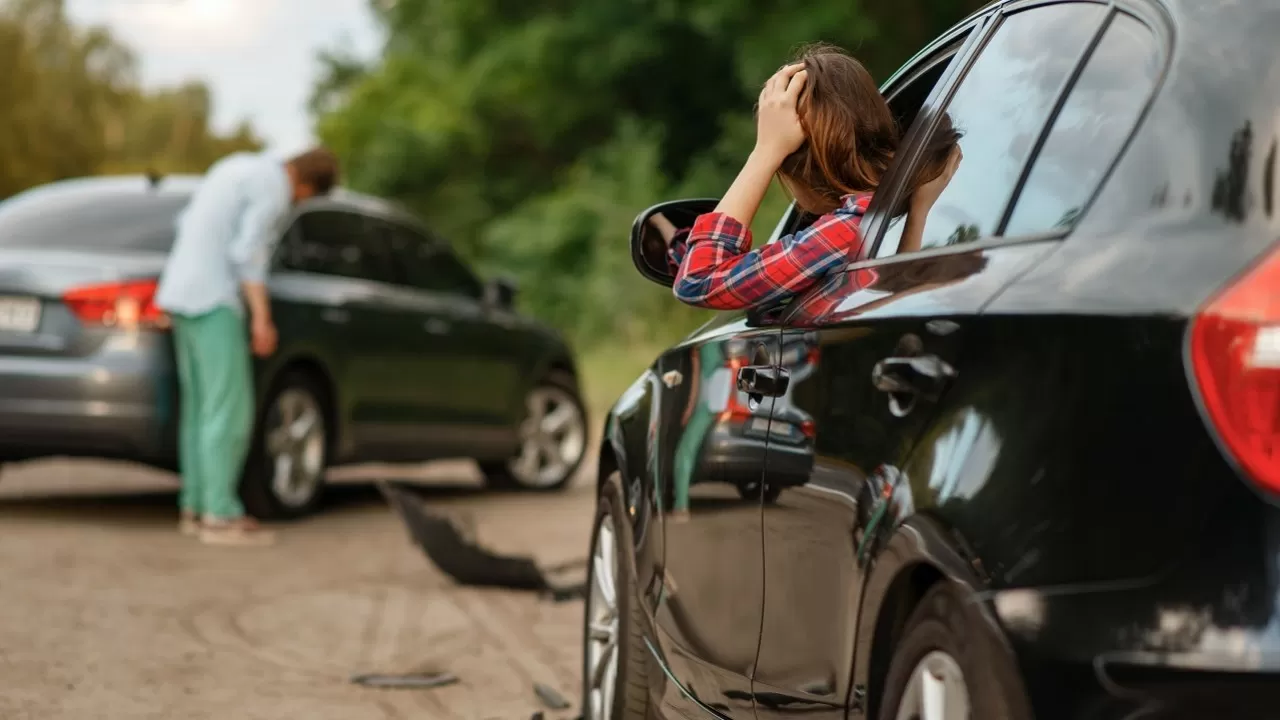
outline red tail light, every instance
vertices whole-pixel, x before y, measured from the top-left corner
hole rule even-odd
[[[1279,251],[1272,253],[1260,264],[1238,279],[1209,302],[1194,320],[1190,336],[1190,361],[1206,412],[1227,451],[1253,480],[1268,489],[1280,493],[1280,255]]]
[[[63,301],[84,324],[93,326],[122,327],[167,327],[167,317],[154,303],[154,296],[159,282],[154,279],[101,284],[72,289],[63,295]]]

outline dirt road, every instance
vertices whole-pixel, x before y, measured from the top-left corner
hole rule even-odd
[[[581,603],[554,604],[525,594],[458,588],[410,544],[401,525],[369,484],[339,484],[329,507],[317,518],[282,527],[279,546],[263,550],[208,548],[175,533],[174,492],[167,477],[118,466],[60,462],[7,469],[0,481],[0,719],[174,718],[352,720],[394,718],[527,718],[540,707],[531,687],[534,680],[552,685],[573,701],[576,708],[547,717],[577,717]],[[580,482],[566,494],[543,496],[483,494],[469,466],[438,466],[416,477],[428,482],[423,494],[437,507],[473,513],[481,541],[498,550],[532,553],[549,564],[585,555],[593,499],[589,482]],[[407,671],[420,668],[449,670],[461,678],[459,685],[431,690],[369,690],[348,684],[356,671]]]

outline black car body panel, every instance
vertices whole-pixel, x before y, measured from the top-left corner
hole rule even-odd
[[[878,717],[888,664],[917,600],[943,579],[965,588],[1018,666],[1037,718],[1273,717],[1280,686],[1280,506],[1226,458],[1204,414],[1185,353],[1190,323],[1208,300],[1275,246],[1280,234],[1275,168],[1280,136],[1280,6],[1258,2],[1116,2],[1002,2],[972,17],[915,57],[885,86],[888,97],[931,71],[940,81],[903,116],[915,119],[898,168],[891,170],[864,223],[869,243],[849,267],[772,315],[727,314],[663,355],[610,415],[601,477],[618,468],[648,533],[636,549],[656,666],[670,679],[653,698],[669,716],[781,717]],[[891,213],[914,149],[1013,16],[1020,12],[1062,14],[1083,38],[1053,88],[1055,119],[1078,111],[1069,92],[1097,79],[1093,58],[1137,57],[1122,88],[1092,87],[1115,115],[1073,115],[1083,135],[1054,136],[1052,123],[1026,143],[1033,160],[1054,157],[1081,186],[1061,190],[1073,202],[1063,227],[1016,234],[1023,190],[1044,181],[1034,161],[1022,166],[1012,198],[990,232],[898,257]],[[767,397],[747,415],[813,433],[800,445],[745,446],[734,469],[724,424],[713,423],[690,492],[689,518],[670,518],[676,456],[698,402],[719,418],[724,402],[688,385],[698,350],[737,342],[756,347],[750,361],[791,373],[785,408]],[[928,358],[916,371],[936,392],[900,397],[873,382],[887,360]],[[759,468],[759,492],[730,492],[725,477],[749,478],[752,462]],[[798,342],[811,350],[789,359],[779,350]],[[672,371],[683,373],[684,390],[661,381]],[[651,589],[674,582],[675,600]],[[793,230],[804,220],[794,215],[780,229]],[[812,455],[795,465],[794,448]]]

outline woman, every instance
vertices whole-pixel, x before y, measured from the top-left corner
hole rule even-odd
[[[856,258],[862,243],[860,221],[900,142],[900,129],[870,74],[854,57],[825,44],[805,51],[798,62],[781,68],[766,84],[759,98],[756,145],[748,160],[713,212],[700,216],[687,233],[661,233],[671,238],[670,259],[678,268],[673,291],[677,298],[691,305],[719,309],[739,309],[773,302],[806,290],[831,271]],[[925,218],[955,172],[961,157],[958,133],[946,122],[932,139],[904,207],[897,210],[908,213],[900,252],[918,249]],[[775,174],[803,211],[820,216],[810,227],[757,250],[751,250],[750,225]]]

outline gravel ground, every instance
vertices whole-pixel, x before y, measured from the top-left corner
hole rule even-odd
[[[530,553],[549,565],[585,555],[593,500],[591,483],[581,479],[568,493],[547,495],[481,493],[474,470],[463,463],[424,468],[363,468],[337,479],[327,508],[318,517],[279,527],[280,543],[267,549],[210,548],[176,534],[172,477],[123,465],[58,461],[5,468],[0,485],[0,719],[177,718],[351,720],[393,718],[527,718],[541,706],[531,687],[536,680],[555,687],[575,704],[574,710],[547,713],[547,718],[576,717],[580,669],[581,602],[551,603],[527,594],[457,587],[410,544],[402,526],[363,477],[390,476],[421,481],[423,494],[435,507],[472,514],[481,542],[499,551]],[[373,690],[349,684],[350,674],[373,671],[402,672],[419,669],[447,670],[460,676],[458,685],[428,690]]]

